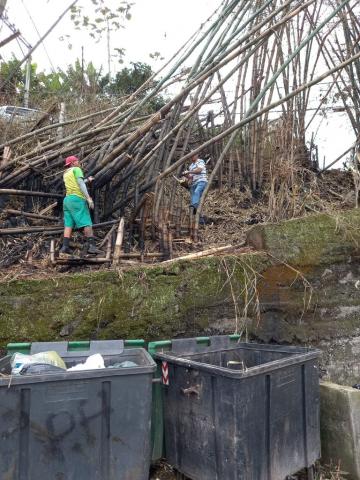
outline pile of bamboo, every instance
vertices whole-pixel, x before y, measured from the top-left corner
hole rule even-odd
[[[95,201],[94,222],[103,226],[125,216],[125,233],[130,252],[136,250],[143,259],[149,238],[157,244],[157,250],[162,256],[171,257],[175,243],[189,237],[197,241],[199,216],[209,188],[239,188],[245,184],[258,193],[266,183],[273,195],[271,205],[278,209],[276,194],[284,185],[289,190],[293,189],[297,170],[314,167],[314,142],[307,142],[315,117],[334,93],[343,105],[358,136],[359,115],[360,37],[359,8],[355,0],[258,0],[252,3],[245,0],[223,0],[217,10],[165,65],[136,92],[112,108],[36,129],[15,138],[6,138],[0,146],[0,206],[3,210],[0,236],[33,235],[61,236],[61,200],[64,195],[62,177],[64,158],[70,154],[79,155],[85,174],[94,176],[92,195]],[[187,193],[176,180],[185,168],[194,153],[209,157],[209,181],[196,216],[189,216]],[[309,117],[311,99],[317,96],[316,86],[326,79],[329,85]],[[150,103],[159,95],[170,98],[158,112],[151,113]],[[7,217],[20,217],[25,225],[10,226]]]

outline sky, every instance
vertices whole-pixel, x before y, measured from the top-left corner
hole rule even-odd
[[[125,62],[140,61],[156,66],[156,62],[151,59],[149,55],[157,51],[166,59],[171,57],[174,53],[200,26],[214,11],[220,5],[220,0],[135,0],[131,10],[132,18],[124,24],[125,28],[111,34],[111,47],[125,48],[126,52]],[[46,50],[41,46],[34,54],[33,59],[39,66],[41,70],[51,71],[52,65],[63,69],[77,58],[81,58],[82,46],[84,50],[84,58],[87,62],[91,61],[97,66],[103,65],[106,69],[106,38],[97,43],[91,39],[86,31],[76,32],[68,14],[59,24],[44,42]],[[42,36],[71,2],[70,0],[7,0],[7,9],[9,18],[20,30],[25,38],[33,46],[39,38],[38,31]],[[21,57],[21,51],[15,41],[1,54],[8,59],[12,52]],[[89,14],[93,11],[91,0],[79,0],[78,5],[84,6],[84,12]],[[107,0],[105,4],[115,7],[121,1]],[[67,49],[70,41],[72,45],[72,50]],[[65,41],[59,41],[62,36]],[[117,66],[114,62],[113,69]],[[65,35],[71,35],[70,39]]]
[[[132,0],[134,3],[131,10],[132,17],[123,28],[111,34],[111,48],[124,48],[126,52],[124,60],[126,65],[130,62],[145,62],[151,65],[154,71],[159,69],[163,61],[151,59],[150,54],[157,52],[167,61],[212,14],[219,6],[221,0]],[[106,38],[97,43],[90,38],[87,31],[74,31],[69,13],[51,33],[42,45],[34,52],[33,61],[38,64],[38,69],[50,72],[59,68],[64,69],[83,54],[85,62],[93,62],[97,68],[102,66],[104,73],[107,73]],[[20,30],[26,41],[33,45],[39,40],[39,35],[43,35],[71,2],[71,0],[7,0],[7,10],[9,19]],[[351,145],[355,139],[345,114],[329,113],[326,118],[318,118],[311,129],[317,133],[315,142],[319,145],[319,154],[322,165],[323,156],[326,155],[326,164],[331,162]],[[9,60],[13,54],[20,59],[26,52],[26,48],[14,40],[0,51],[4,60]],[[78,5],[84,6],[84,13],[92,14],[91,0],[79,0]],[[0,40],[10,34],[7,28],[2,25],[0,29]],[[112,74],[123,67],[114,59],[112,66]],[[106,4],[112,7],[118,6],[121,0],[106,0]],[[70,42],[73,48],[67,48]]]

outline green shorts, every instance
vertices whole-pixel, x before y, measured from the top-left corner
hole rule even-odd
[[[63,202],[64,222],[64,226],[66,227],[75,228],[73,227],[80,228],[90,226],[92,225],[92,222],[88,206],[86,200],[81,198],[76,195],[70,195],[66,196]]]

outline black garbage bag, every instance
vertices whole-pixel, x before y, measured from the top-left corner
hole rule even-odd
[[[21,375],[35,375],[44,374],[59,373],[63,373],[67,371],[64,369],[53,365],[42,363],[30,363],[32,364],[27,364],[23,366],[19,373]]]

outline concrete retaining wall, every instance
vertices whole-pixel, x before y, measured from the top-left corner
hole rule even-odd
[[[360,391],[354,388],[328,382],[323,382],[320,387],[321,399],[321,437],[322,459],[324,464],[339,465],[341,470],[349,474],[344,478],[354,480],[360,480]]]

